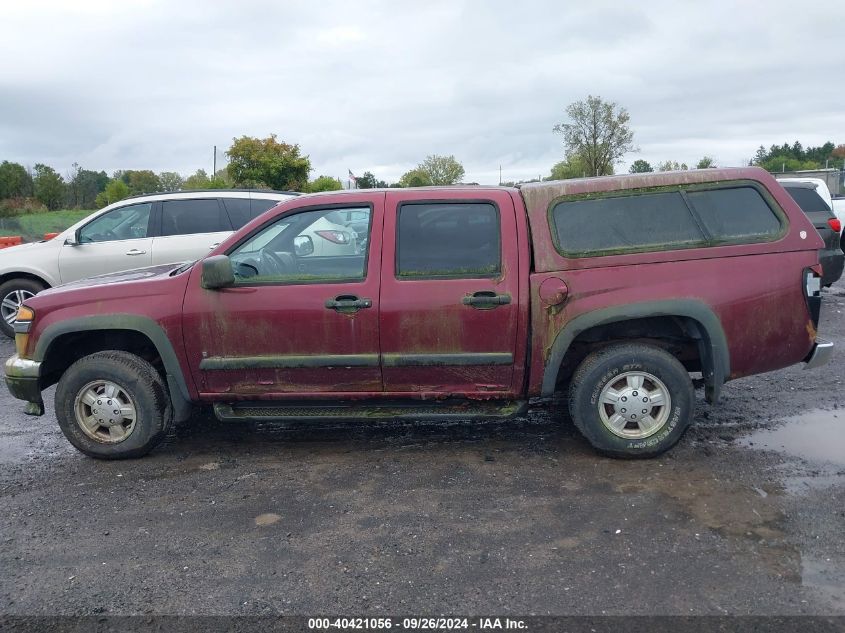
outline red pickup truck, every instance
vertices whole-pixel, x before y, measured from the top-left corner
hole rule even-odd
[[[708,401],[715,402],[725,381],[804,362],[813,367],[827,361],[833,345],[816,339],[820,305],[819,235],[791,197],[763,169],[747,168],[632,175],[529,184],[520,189],[478,186],[350,191],[303,196],[283,203],[251,222],[199,262],[111,274],[44,291],[24,304],[15,323],[17,353],[4,366],[10,393],[28,402],[28,413],[43,415],[42,390],[58,382],[54,403],[59,424],[71,443],[86,454],[102,458],[137,457],[155,447],[172,423],[187,419],[197,404],[211,406],[220,420],[310,420],[330,418],[482,418],[518,415],[530,398],[568,393],[572,420],[598,451],[615,456],[646,458],[674,446],[693,419],[693,374],[700,373]]]

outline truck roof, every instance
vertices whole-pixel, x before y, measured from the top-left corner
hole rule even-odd
[[[529,209],[540,207],[545,210],[551,201],[563,196],[677,185],[685,185],[732,180],[752,180],[770,184],[775,182],[774,178],[764,169],[757,167],[742,167],[740,168],[713,168],[677,171],[643,173],[549,181],[523,184],[520,188]]]

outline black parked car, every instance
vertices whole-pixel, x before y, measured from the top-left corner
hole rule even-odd
[[[822,197],[817,193],[815,184],[798,180],[779,180],[780,183],[798,204],[812,222],[825,243],[825,247],[820,253],[820,262],[823,268],[822,285],[829,286],[841,277],[845,263],[845,257],[840,242],[841,224],[831,209]]]

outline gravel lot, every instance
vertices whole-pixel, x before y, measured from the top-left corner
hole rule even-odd
[[[413,424],[358,422],[340,425],[254,426],[223,425],[207,418],[195,421],[144,460],[102,463],[77,453],[57,430],[49,395],[47,416],[30,419],[2,387],[0,394],[0,614],[441,614],[445,613],[548,614],[845,614],[845,411],[837,412],[844,375],[841,360],[845,343],[845,283],[826,293],[821,332],[839,345],[831,365],[811,373],[797,367],[728,384],[717,408],[699,402],[695,425],[673,452],[657,460],[625,462],[598,457],[568,423],[561,423],[560,405],[534,410],[525,418],[504,423]],[[14,346],[3,338],[0,357],[11,355]]]

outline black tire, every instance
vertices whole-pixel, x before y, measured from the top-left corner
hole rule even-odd
[[[609,456],[621,458],[647,458],[660,455],[678,442],[691,423],[695,399],[692,382],[684,366],[674,357],[658,347],[644,344],[624,343],[609,346],[591,354],[579,365],[570,383],[569,404],[571,416],[576,426],[596,450]],[[621,414],[616,404],[605,404],[600,411],[600,397],[607,386],[617,394],[625,392],[627,401],[635,402],[632,395],[636,394],[636,410],[630,409],[636,416],[641,411],[648,411],[646,420],[655,422],[656,429],[644,430],[637,421],[625,421],[628,414]],[[664,387],[669,396],[668,405],[642,404],[638,398],[662,392]],[[646,390],[638,393],[628,380],[636,380],[645,375],[644,386]],[[614,419],[623,423],[616,433],[609,428]],[[602,418],[602,409],[609,421],[606,425]],[[663,383],[652,382],[648,375]],[[619,398],[618,407],[625,406]],[[618,433],[632,435],[625,438]]]
[[[71,444],[86,455],[101,459],[123,459],[143,456],[155,447],[166,435],[172,419],[172,407],[168,391],[162,378],[151,364],[136,355],[121,351],[103,351],[82,358],[68,368],[59,381],[55,395],[55,408],[59,426]],[[118,386],[134,406],[134,425],[124,439],[112,443],[107,438],[95,439],[84,431],[77,415],[77,396],[81,396],[87,386],[98,381],[108,381]],[[107,435],[108,426],[98,427],[97,436]]]
[[[0,285],[0,303],[7,299],[13,299],[15,294],[21,292],[34,295],[45,289],[45,285],[33,279],[27,278],[13,278]],[[5,320],[7,306],[4,306],[0,320],[0,331],[4,335],[10,338],[14,338],[14,333],[13,326]]]

